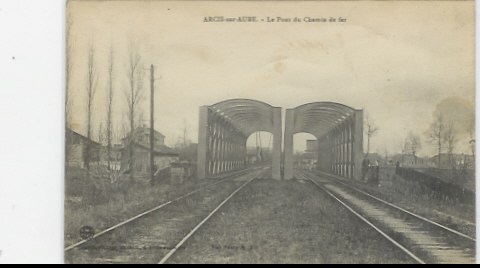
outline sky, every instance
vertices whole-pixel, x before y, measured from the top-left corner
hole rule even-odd
[[[156,129],[165,135],[167,145],[173,146],[182,135],[186,124],[188,139],[197,143],[199,106],[211,105],[226,99],[237,98],[257,99],[285,109],[316,101],[336,101],[361,110],[375,122],[380,131],[372,138],[370,152],[398,152],[408,133],[412,131],[420,136],[422,143],[421,157],[435,155],[435,147],[427,141],[428,131],[437,114],[446,114],[446,120],[457,128],[458,152],[468,152],[469,127],[474,121],[475,101],[474,48],[474,1],[413,2],[409,1],[309,2],[245,2],[133,1],[73,1],[67,5],[68,20],[71,24],[72,51],[71,58],[73,65],[69,93],[72,103],[72,128],[81,133],[86,134],[86,84],[87,52],[90,47],[94,47],[99,77],[94,105],[94,124],[97,128],[105,119],[107,54],[111,46],[114,50],[116,74],[115,85],[115,112],[114,119],[117,124],[125,120],[125,91],[129,88],[126,74],[127,46],[132,41],[138,49],[145,69],[155,64],[155,113]],[[258,23],[230,22],[203,22],[209,16],[239,17],[244,16],[257,16]],[[149,80],[145,75],[145,92],[141,104],[148,121],[149,97]],[[295,150],[305,150],[305,139],[314,138],[308,134],[297,134],[295,138]],[[337,22],[304,22],[304,18],[335,18]],[[268,143],[269,133],[262,134],[262,144]],[[291,18],[291,22],[277,22],[277,17]],[[249,145],[255,145],[255,134],[249,140]],[[273,18],[274,22],[266,22],[268,17]],[[303,21],[293,22],[295,16]],[[338,22],[339,16],[347,20]]]

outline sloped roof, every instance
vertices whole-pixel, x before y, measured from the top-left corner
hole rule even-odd
[[[150,131],[150,128],[146,127],[142,127],[144,126],[140,127],[137,127],[134,132],[134,136],[135,136],[142,133],[148,133],[149,135]],[[159,132],[154,129],[154,135],[156,136],[160,136],[164,138],[165,138],[165,134],[164,136],[163,134]]]
[[[178,155],[178,153],[173,149],[165,145],[155,145],[154,148],[154,153],[158,155]],[[150,144],[145,143],[141,142],[135,142],[134,144],[148,150],[150,150]]]
[[[73,143],[74,139],[79,139],[90,143],[97,146],[101,146],[101,144],[86,137],[80,134],[69,128],[67,128],[66,133],[67,142],[71,143],[72,141]]]

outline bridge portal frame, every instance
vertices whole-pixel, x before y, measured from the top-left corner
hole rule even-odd
[[[199,125],[197,159],[197,174],[199,179],[214,178],[239,170],[246,168],[246,156],[247,140],[251,134],[257,131],[264,131],[269,132],[273,135],[272,158],[272,179],[281,180],[281,166],[282,154],[281,150],[282,140],[282,131],[281,108],[272,106],[260,101],[244,99],[231,99],[209,106],[201,106],[199,110]]]
[[[331,102],[316,102],[299,106],[295,108],[286,110],[284,145],[284,179],[293,179],[293,136],[298,133],[307,133],[311,134],[317,138],[318,151],[317,164],[317,169],[325,172],[352,179],[360,180],[362,176],[362,162],[364,157],[363,150],[363,110],[349,107],[342,104]]]

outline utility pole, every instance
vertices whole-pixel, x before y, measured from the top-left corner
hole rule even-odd
[[[155,142],[154,135],[154,67],[152,64],[150,69],[151,73],[151,98],[150,121],[150,157],[151,177],[151,184],[154,185],[154,177],[155,173],[154,164],[154,140]]]

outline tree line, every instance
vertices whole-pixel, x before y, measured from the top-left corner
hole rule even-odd
[[[132,142],[134,130],[143,119],[143,110],[140,106],[140,101],[145,91],[144,82],[146,77],[144,65],[137,45],[131,37],[128,41],[126,60],[124,64],[124,76],[129,84],[122,90],[118,90],[116,81],[119,76],[114,45],[110,44],[107,61],[99,63],[96,46],[92,43],[84,54],[86,58],[86,66],[80,66],[73,63],[72,58],[75,43],[71,33],[72,22],[71,17],[67,15],[66,34],[66,41],[65,84],[66,88],[65,103],[66,112],[65,123],[66,131],[72,128],[73,104],[76,100],[69,94],[72,89],[71,79],[73,71],[85,70],[84,84],[85,104],[85,114],[86,138],[90,141],[97,141],[106,147],[107,170],[112,171],[112,154],[114,150],[114,145],[120,141],[126,139],[126,145]],[[106,74],[102,79],[106,81],[104,90],[105,94],[103,106],[104,114],[95,113],[94,106],[98,97],[99,86],[98,84],[100,73]],[[83,155],[84,166],[88,174],[92,174],[91,165],[93,159],[92,144],[87,141]],[[134,163],[132,146],[129,146],[128,156],[122,157],[121,161],[127,161],[131,171]],[[94,137],[93,128],[94,116],[101,119],[98,128],[98,136]],[[115,111],[115,102],[123,99],[125,109],[121,112]],[[116,117],[120,114],[124,114],[122,120]],[[68,163],[68,151],[66,153],[66,163]],[[130,178],[133,179],[133,172],[130,172]]]
[[[459,144],[459,140],[457,139],[458,131],[454,122],[446,122],[442,113],[436,115],[428,130],[425,134],[426,140],[429,144],[435,148],[436,156],[436,166],[440,168],[442,165],[442,155],[447,157],[447,164],[449,168],[454,169],[461,168],[459,169],[465,170],[474,167],[475,161],[475,127],[473,121],[468,130],[469,134],[468,147],[470,151],[464,153],[460,166],[459,165],[455,156],[455,153]],[[414,130],[409,130],[405,138],[399,144],[401,154],[406,155],[411,155],[414,160],[414,164],[418,165],[418,154],[423,148],[421,136]],[[380,129],[372,118],[367,114],[364,120],[364,132],[366,136],[367,145],[366,152],[366,157],[368,157],[370,153],[371,140],[377,135]],[[385,160],[388,161],[388,148],[385,148]]]

